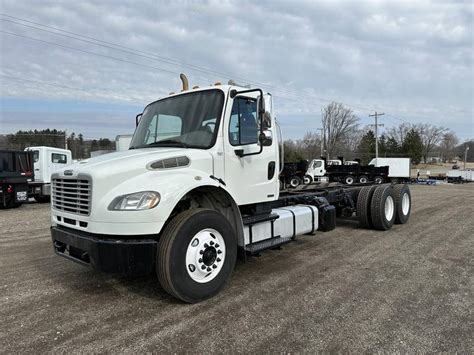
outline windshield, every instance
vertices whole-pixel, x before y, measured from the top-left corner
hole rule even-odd
[[[214,145],[216,138],[218,126],[224,102],[224,94],[219,90],[207,90],[209,91],[196,92],[168,98],[153,103],[147,106],[144,111],[131,143],[130,149],[152,147],[171,146],[207,149]]]

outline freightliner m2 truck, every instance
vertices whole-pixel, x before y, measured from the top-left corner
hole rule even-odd
[[[337,186],[294,192],[279,192],[279,171],[282,164],[281,150],[282,136],[273,111],[272,96],[258,88],[250,89],[233,84],[189,89],[186,77],[182,75],[183,86],[182,91],[149,104],[136,119],[137,125],[129,150],[96,157],[61,169],[52,175],[51,231],[54,250],[58,255],[102,271],[130,274],[155,272],[162,287],[170,294],[183,301],[191,303],[201,301],[218,293],[230,278],[238,256],[245,259],[268,249],[275,249],[301,235],[335,229],[337,213],[346,216],[356,215],[362,227],[389,230],[394,223],[404,224],[409,218],[411,206],[410,192],[407,185]]]

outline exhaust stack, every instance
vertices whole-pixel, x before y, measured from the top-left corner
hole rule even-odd
[[[180,78],[182,82],[182,90],[180,91],[187,91],[189,89],[189,85],[188,80],[185,74],[181,73],[180,76]]]

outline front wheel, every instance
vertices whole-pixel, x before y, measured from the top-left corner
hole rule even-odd
[[[293,188],[294,188],[298,187],[301,183],[301,179],[297,176],[293,176],[290,178],[289,185]]]
[[[196,209],[185,211],[173,218],[163,232],[158,245],[156,268],[157,275],[161,285],[171,295],[185,302],[195,303],[211,297],[218,293],[229,279],[235,265],[237,253],[237,241],[235,233],[227,219],[217,211],[208,209]]]
[[[303,183],[306,185],[310,184],[314,181],[313,180],[312,176],[308,175],[305,175],[303,179]]]
[[[39,203],[47,203],[51,201],[50,196],[41,195],[38,195],[34,196],[35,201]]]

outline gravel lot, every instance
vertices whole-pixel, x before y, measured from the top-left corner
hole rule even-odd
[[[339,220],[337,229],[331,232],[302,237],[278,251],[268,251],[244,264],[239,262],[229,285],[215,298],[196,305],[184,305],[165,294],[154,276],[131,279],[97,273],[53,254],[49,232],[49,205],[29,204],[14,210],[0,211],[0,353],[30,352],[110,351],[219,352],[293,352],[297,351],[388,352],[474,352],[474,321],[473,317],[474,283],[474,183],[464,185],[412,186],[414,206],[409,224],[384,232],[360,229],[354,220]]]

